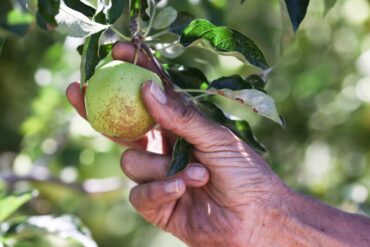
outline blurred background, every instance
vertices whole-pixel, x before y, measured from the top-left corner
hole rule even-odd
[[[272,167],[286,183],[294,189],[347,211],[370,215],[370,7],[369,0],[333,1],[311,0],[307,16],[293,40],[289,31],[290,27],[286,15],[282,14],[279,1],[248,0],[244,5],[240,5],[240,0],[174,0],[167,3],[177,9],[189,12],[200,18],[206,18],[219,25],[226,25],[236,29],[254,39],[264,52],[270,64],[276,67],[270,76],[267,92],[275,98],[278,111],[285,117],[287,128],[283,129],[271,121],[247,115],[256,135],[269,151],[267,158]],[[24,37],[10,36],[5,43],[0,58],[0,174],[14,174],[0,182],[0,190],[19,192],[35,189],[39,190],[39,195],[21,208],[17,215],[73,214],[80,218],[91,231],[99,246],[166,247],[183,246],[179,241],[149,225],[136,214],[127,199],[129,190],[134,184],[124,177],[119,166],[119,159],[124,148],[114,144],[95,132],[69,105],[65,97],[65,90],[69,83],[79,79],[79,69],[80,57],[75,49],[83,40],[68,38],[56,33],[47,33],[32,25]],[[213,64],[201,64],[209,80],[243,71],[241,63],[230,57],[216,55],[208,50],[209,56],[215,56]],[[194,59],[200,56],[196,49],[191,49],[183,54]],[[52,181],[35,182],[35,178]]]

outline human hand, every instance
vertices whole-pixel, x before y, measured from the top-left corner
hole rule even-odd
[[[191,246],[255,246],[255,243],[261,244],[264,225],[270,219],[272,214],[267,214],[265,210],[275,206],[288,189],[270,169],[263,159],[228,129],[205,118],[187,102],[178,100],[173,92],[167,95],[154,83],[148,82],[142,86],[142,96],[148,110],[156,121],[164,130],[184,138],[190,143],[194,145],[193,162],[181,173],[169,178],[165,178],[170,160],[169,156],[162,155],[146,152],[141,149],[130,149],[123,154],[121,163],[124,174],[139,184],[130,192],[130,201],[137,211],[149,222],[173,234]],[[122,46],[127,48],[127,44],[117,44],[115,48]]]
[[[165,95],[163,91],[154,84],[148,82],[143,85],[142,92],[143,99],[149,111],[155,120],[162,128],[159,135],[163,141],[163,146],[172,147],[167,143],[173,143],[173,134],[184,138],[194,146],[194,159],[183,172],[170,178],[165,178],[170,160],[169,156],[151,153],[145,151],[151,141],[155,146],[156,140],[150,140],[151,134],[147,135],[137,142],[128,143],[122,139],[110,138],[115,142],[135,148],[127,151],[122,155],[121,164],[125,174],[139,184],[130,192],[130,201],[136,209],[146,220],[164,230],[170,232],[191,246],[247,246],[257,241],[264,229],[260,229],[267,215],[264,209],[275,206],[278,197],[287,189],[282,182],[276,177],[262,158],[228,129],[205,118],[189,104],[178,100],[173,92],[169,95]],[[72,83],[67,90],[67,97],[82,117],[86,118],[83,96],[80,92],[79,83]],[[113,58],[131,62],[134,60],[135,48],[132,44],[119,43],[113,47]],[[155,67],[148,58],[140,53],[138,64],[157,73]]]

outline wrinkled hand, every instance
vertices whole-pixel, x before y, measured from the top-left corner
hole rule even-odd
[[[176,135],[184,138],[190,143],[194,145],[194,160],[182,173],[170,178],[164,178],[170,161],[169,156],[147,152],[142,149],[130,149],[123,154],[121,163],[124,173],[138,184],[130,193],[130,201],[135,208],[146,220],[164,230],[173,234],[191,246],[256,246],[256,242],[261,245],[261,237],[268,226],[264,223],[270,215],[265,214],[265,209],[272,207],[287,188],[274,174],[262,158],[228,129],[205,118],[188,103],[176,100],[171,96],[165,94],[155,83],[147,82],[142,86],[142,96],[148,110],[159,125],[164,129]],[[127,44],[117,44],[113,50],[113,56],[132,62],[134,46]],[[71,84],[67,94],[72,104],[84,116],[80,95],[75,97],[77,85]],[[143,57],[139,64],[155,71],[154,67]]]

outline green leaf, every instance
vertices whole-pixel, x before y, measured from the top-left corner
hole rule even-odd
[[[107,24],[107,17],[105,13],[108,7],[105,3],[100,3],[98,7],[98,11],[94,16],[92,19],[94,22],[101,24]]]
[[[114,43],[106,43],[108,44],[104,44],[100,45],[99,50],[99,55],[100,59],[104,59],[105,57],[109,55],[112,50]],[[84,44],[80,45],[79,45],[76,50],[82,57],[83,52]]]
[[[221,110],[211,102],[205,100],[201,100],[197,105],[200,110],[210,119],[228,128],[236,135],[242,140],[251,146],[252,148],[261,153],[266,152],[264,145],[260,143],[254,135],[250,126],[247,121],[235,121],[230,119],[226,117],[222,110]]]
[[[0,55],[1,53],[3,48],[6,40],[5,37],[0,36]]]
[[[81,38],[103,31],[109,27],[108,25],[103,25],[99,23],[93,21],[88,18],[84,15],[79,12],[72,9],[62,3],[60,7],[60,11],[56,18],[59,26],[55,29],[58,31],[69,36]]]
[[[285,5],[286,3],[287,8],[290,18],[293,28],[293,29],[295,33],[298,29],[300,24],[303,20],[306,14],[309,3],[309,0],[285,0]]]
[[[168,27],[176,20],[177,16],[177,11],[172,7],[165,7],[165,8],[160,10],[155,17],[154,21],[153,22],[153,28],[159,30],[159,29],[163,29]]]
[[[147,27],[150,18],[147,13],[146,13],[150,5],[149,5],[147,0],[129,0],[129,7],[130,13],[129,17],[130,23],[130,30],[133,35],[137,34],[138,32],[143,31],[143,28]]]
[[[226,27],[218,27],[214,25],[207,20],[203,19],[199,19],[193,21],[186,27],[181,36],[180,42],[185,46],[188,46],[199,39],[204,39],[208,41],[216,50],[224,52],[238,52],[241,54],[252,64],[263,69],[267,69],[269,67],[264,56],[262,52],[252,40],[241,33],[233,29]]]
[[[266,148],[265,147],[256,137],[253,133],[252,129],[248,122],[241,120],[243,121],[238,120],[240,121],[234,121],[235,126],[238,132],[239,133],[235,135],[237,135],[248,144],[257,151],[260,152],[266,152]],[[235,130],[234,134],[236,132]]]
[[[209,84],[208,83],[208,81],[203,72],[198,69],[189,67],[179,66],[172,66],[167,70],[173,80],[173,82],[181,88],[184,89],[200,89],[203,83]],[[194,93],[195,96],[199,93]]]
[[[177,17],[173,23],[171,24],[169,28],[169,32],[171,32],[180,35],[182,34],[184,30],[195,18],[194,16],[188,13],[183,11],[179,11],[177,14]]]
[[[81,79],[81,87],[89,80],[94,73],[96,67],[100,60],[99,53],[99,42],[102,32],[101,32],[94,34],[86,38],[83,48],[81,60],[81,67],[80,65],[81,76],[80,81]]]
[[[6,219],[24,204],[30,200],[35,196],[35,192],[29,192],[24,194],[16,195],[0,195],[0,222],[2,222]]]
[[[187,141],[180,137],[178,137],[175,144],[173,151],[172,158],[169,170],[167,174],[167,177],[172,176],[185,169],[185,168],[190,162],[192,150],[192,145],[187,142]]]
[[[238,75],[232,75],[234,76],[222,77],[213,81],[209,84],[208,88],[222,89],[226,88],[227,89],[233,90],[252,89],[258,89],[262,90],[264,88],[265,84],[261,77],[257,75],[252,75],[245,79]]]
[[[63,0],[64,2],[68,7],[77,11],[88,17],[92,17],[95,15],[96,11],[96,9],[87,2],[84,3],[83,1],[79,0]]]
[[[325,7],[325,11],[324,9],[325,14],[327,13],[333,8],[337,1],[335,0],[324,0]]]
[[[0,23],[0,30],[3,30],[8,33],[14,35],[21,37],[22,36],[28,31],[29,27],[30,26],[26,24],[14,25],[9,25],[5,23]]]
[[[46,22],[55,26],[57,25],[57,23],[55,17],[58,14],[60,6],[60,0],[38,0],[38,11],[43,18]]]
[[[8,222],[3,228],[6,228],[3,234],[5,238],[18,242],[20,247],[24,239],[24,240],[47,237],[50,236],[55,236],[65,240],[80,244],[85,247],[97,247],[96,242],[92,239],[90,231],[87,228],[81,221],[81,220],[71,215],[64,215],[57,217],[49,215],[42,216],[35,216],[24,219],[16,220]]]
[[[110,4],[108,7],[107,13],[107,17],[108,23],[112,24],[123,14],[125,3],[126,0],[111,0]]]
[[[145,0],[130,0],[129,8],[130,10],[130,19],[133,19],[141,17],[142,18],[145,20],[148,20],[149,18],[145,11],[149,6],[147,1]]]
[[[114,43],[108,43],[106,44],[100,45],[99,50],[99,56],[100,60],[104,59],[105,58],[111,53]]]
[[[262,78],[261,76],[254,74],[251,75],[246,78],[246,81],[250,83],[252,86],[252,88],[262,90],[260,91],[264,91],[263,89],[265,88],[266,84],[266,83]]]
[[[34,16],[32,14],[23,12],[19,10],[15,9],[7,13],[7,24],[10,25],[31,24],[34,20]]]
[[[47,24],[45,20],[38,11],[36,14],[36,22],[39,28],[40,28],[45,31],[49,31],[48,30]]]
[[[255,89],[251,89],[235,90],[235,91],[228,89],[209,89],[208,91],[213,92],[221,96],[226,97],[251,108],[253,112],[270,119],[276,122],[284,127],[284,123],[277,112],[274,101],[271,97],[266,94],[265,93]]]

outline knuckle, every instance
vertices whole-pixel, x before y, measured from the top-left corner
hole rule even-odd
[[[234,142],[239,139],[230,129],[223,126],[221,126],[219,133],[220,133],[220,137],[227,141],[232,141]]]
[[[205,149],[209,150],[218,151],[234,150],[238,145],[239,141],[239,139],[232,131],[225,127],[221,126],[216,129],[212,131],[213,130],[209,131],[213,133],[210,135],[212,139],[205,143]]]
[[[180,108],[179,106],[174,108],[176,123],[178,123],[174,126],[175,130],[177,128],[181,128],[184,126],[186,126],[191,125],[195,118],[196,113],[192,107],[181,106]]]
[[[146,190],[144,191],[143,192],[143,198],[145,198],[145,201],[150,202],[151,202],[155,201],[156,197],[155,194],[156,194],[154,189],[153,186],[148,186]]]

